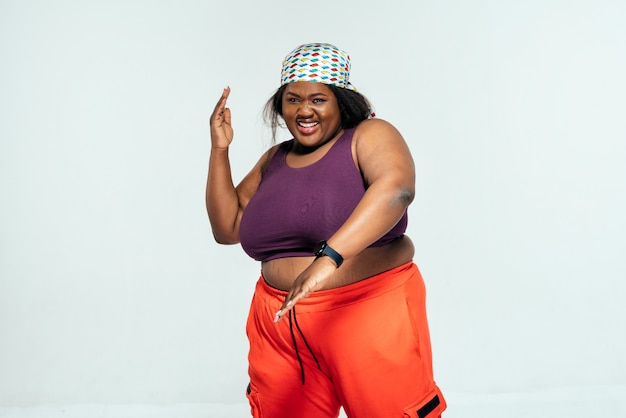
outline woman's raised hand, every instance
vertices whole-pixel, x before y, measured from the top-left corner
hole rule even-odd
[[[233,139],[233,130],[231,124],[231,116],[230,109],[226,107],[227,99],[230,93],[230,87],[226,87],[217,103],[209,121],[212,146],[213,148],[222,149],[227,149]]]

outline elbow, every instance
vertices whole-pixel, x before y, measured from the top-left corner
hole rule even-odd
[[[412,187],[402,187],[397,190],[395,197],[395,200],[397,204],[406,208],[413,202],[415,195],[415,189]]]
[[[228,241],[224,239],[225,238],[221,236],[214,233],[213,235],[214,239],[214,241],[218,244],[224,245],[228,245]]]
[[[223,245],[231,245],[238,244],[239,240],[234,237],[221,234],[219,234],[213,233],[213,236],[216,243]]]
[[[232,245],[240,243],[239,237],[239,233],[238,228],[225,228],[218,225],[213,225],[212,223],[211,228],[213,236],[216,243],[223,245]]]
[[[213,216],[209,210],[209,221],[214,241],[219,244],[227,245],[238,244],[239,242],[239,232],[238,223],[226,220],[226,221],[217,216]]]

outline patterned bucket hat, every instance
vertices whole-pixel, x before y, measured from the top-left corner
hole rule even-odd
[[[281,85],[300,81],[317,82],[355,91],[358,90],[349,82],[350,74],[351,64],[349,55],[344,51],[329,43],[307,43],[299,46],[286,56],[283,62],[283,66],[281,76]],[[375,116],[373,108],[369,102],[367,101],[371,118]]]
[[[349,55],[344,51],[339,49],[333,45],[326,43],[308,43],[300,46],[293,50],[283,61],[283,68],[281,76],[281,85],[301,81],[318,82],[357,91],[350,83],[349,78],[351,65]]]

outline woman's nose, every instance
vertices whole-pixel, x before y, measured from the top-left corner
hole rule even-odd
[[[304,100],[298,110],[298,114],[301,116],[308,116],[312,115],[313,112],[309,102]]]

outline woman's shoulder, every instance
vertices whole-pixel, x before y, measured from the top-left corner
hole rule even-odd
[[[396,127],[386,120],[378,118],[371,118],[363,121],[355,128],[354,135],[354,139],[356,142],[385,141],[390,141],[403,140],[402,136]]]
[[[266,170],[273,158],[279,153],[285,154],[289,148],[292,140],[287,140],[276,144],[272,145],[268,150],[264,152],[259,161],[260,163],[260,171],[262,175]]]

